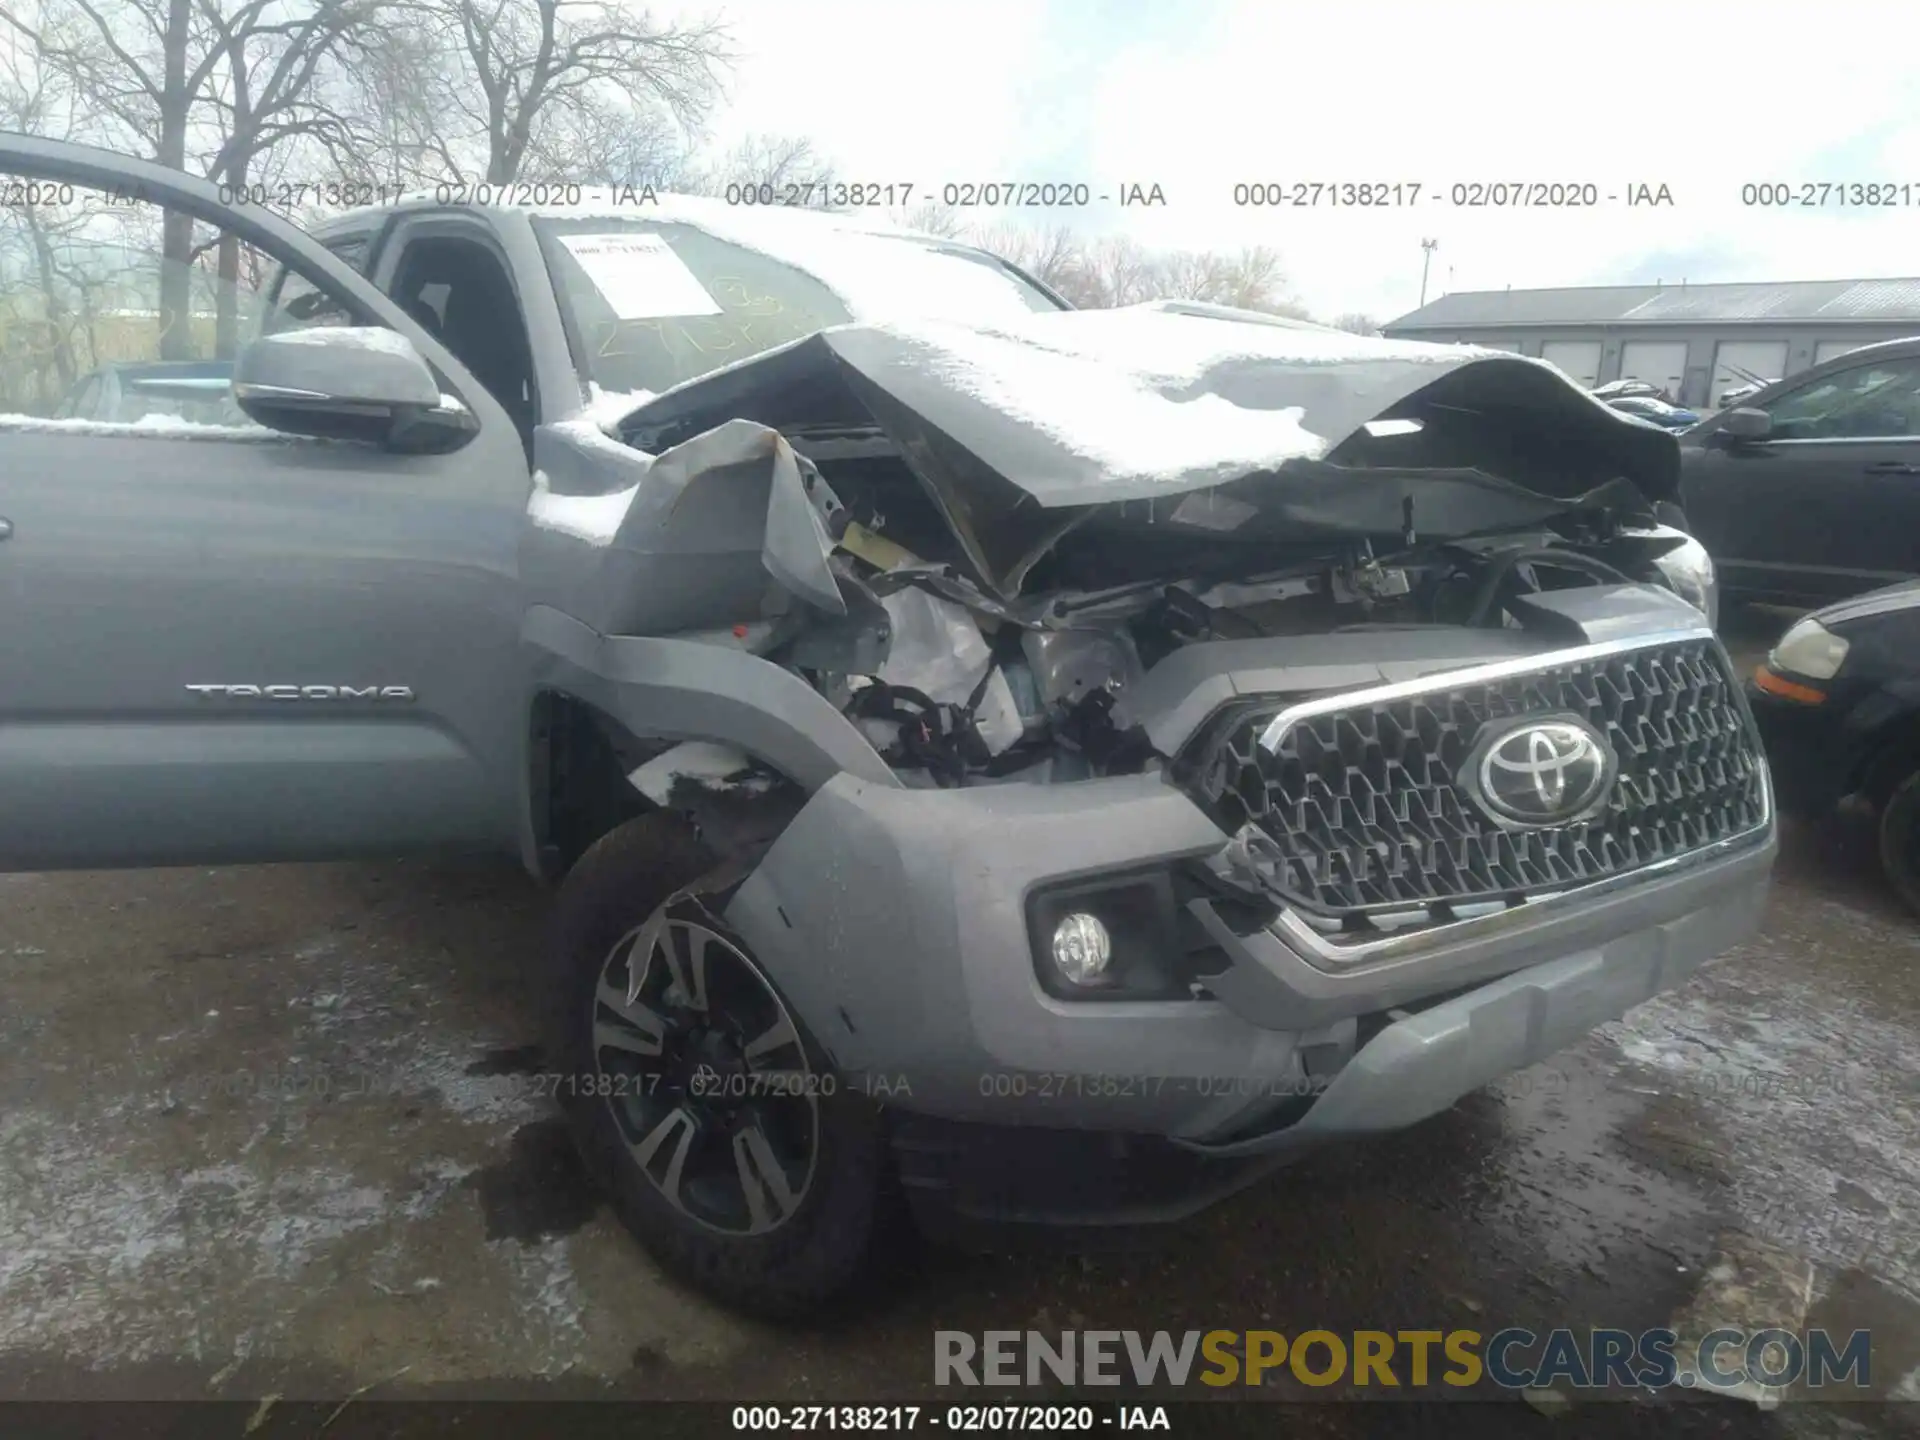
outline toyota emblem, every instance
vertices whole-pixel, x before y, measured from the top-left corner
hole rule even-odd
[[[1506,823],[1530,827],[1561,826],[1594,810],[1604,798],[1615,776],[1615,758],[1598,731],[1582,721],[1570,719],[1528,720],[1506,725],[1483,736],[1464,768],[1472,795],[1493,818]]]

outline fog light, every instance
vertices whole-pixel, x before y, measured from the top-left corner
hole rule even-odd
[[[1052,936],[1051,951],[1054,962],[1064,977],[1073,984],[1084,986],[1096,984],[1109,965],[1112,956],[1111,939],[1105,925],[1095,916],[1084,911],[1067,914],[1057,925]]]

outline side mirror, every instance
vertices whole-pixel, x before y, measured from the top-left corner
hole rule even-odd
[[[356,440],[407,451],[441,451],[454,448],[478,429],[476,417],[451,396],[443,397],[431,369],[406,337],[378,327],[315,327],[262,336],[243,349],[233,370],[232,391],[235,402],[255,422],[283,432],[327,438]]]
[[[1748,407],[1739,407],[1727,411],[1720,419],[1720,431],[1733,442],[1752,442],[1766,439],[1772,432],[1771,416],[1766,411]]]

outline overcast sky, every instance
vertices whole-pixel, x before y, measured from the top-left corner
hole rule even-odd
[[[1689,3],[1596,6],[1194,0],[711,0],[675,7],[727,16],[739,55],[717,141],[763,131],[808,135],[847,180],[911,181],[920,187],[1001,178],[1087,182],[1098,194],[1132,181],[1164,188],[1165,209],[1094,208],[1032,218],[1131,232],[1147,244],[1204,248],[1266,243],[1283,252],[1293,290],[1319,315],[1359,309],[1387,320],[1419,301],[1423,237],[1438,239],[1428,297],[1446,290],[1614,283],[1820,278],[1920,274],[1920,77],[1903,38],[1889,50],[1900,7],[1835,3],[1789,12],[1818,24],[1775,25],[1772,10]],[[1418,207],[1360,210],[1235,208],[1237,181],[1419,181]],[[1761,209],[1741,205],[1742,182],[1906,182],[1909,206],[1875,211]],[[1448,203],[1452,184],[1504,180],[1595,182],[1603,199],[1597,209],[1470,211]],[[1629,186],[1669,187],[1672,206],[1627,208]]]

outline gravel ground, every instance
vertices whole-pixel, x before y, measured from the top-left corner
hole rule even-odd
[[[1693,980],[1559,1057],[1402,1134],[1318,1155],[1132,1253],[991,1260],[926,1255],[863,1317],[822,1330],[776,1330],[734,1317],[663,1279],[587,1188],[532,1074],[538,1067],[531,1001],[546,898],[516,872],[493,866],[349,865],[0,877],[0,1397],[133,1398],[431,1396],[909,1399],[927,1393],[935,1328],[1498,1328],[1501,1324],[1648,1327],[1730,1294],[1771,1264],[1794,1276],[1807,1323],[1875,1329],[1874,1391],[1920,1401],[1920,925],[1898,910],[1876,879],[1858,816],[1791,826],[1762,934]],[[1890,1433],[1920,1404],[1846,1413],[1827,1405],[1753,1406],[1718,1400],[1679,1407],[1702,1434]],[[1325,1433],[1375,1434],[1380,1406],[1321,1404],[1300,1427]],[[1585,1404],[1580,1416],[1621,1430],[1644,1405]],[[1499,1412],[1524,1427],[1549,1422],[1512,1401]]]

